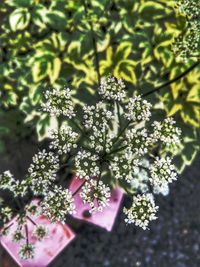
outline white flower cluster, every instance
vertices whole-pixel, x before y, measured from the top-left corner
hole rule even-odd
[[[148,130],[144,128],[140,129],[136,129],[132,128],[132,129],[126,131],[126,135],[127,141],[126,139],[125,144],[129,144],[130,147],[132,152],[136,155],[139,156],[146,154],[151,147],[152,142],[152,138],[149,135],[147,131]]]
[[[145,122],[149,120],[151,115],[151,111],[150,110],[152,105],[148,102],[147,101],[142,99],[141,96],[137,96],[133,98],[130,98],[128,103],[125,107],[125,111],[124,116],[130,121],[136,122],[137,123],[141,122]]]
[[[187,24],[186,28],[185,28],[183,33],[180,34],[174,38],[174,42],[172,48],[175,54],[182,58],[182,59],[187,60],[190,56],[195,57],[199,57],[200,45],[200,1],[198,0],[176,0],[176,4],[178,7],[179,12],[183,14],[185,17]]]
[[[134,223],[135,225],[140,227],[144,229],[144,230],[148,229],[149,222],[156,219],[157,217],[155,216],[158,209],[158,206],[156,206],[152,194],[141,194],[143,195],[138,195],[133,197],[133,201],[132,205],[129,209],[125,208],[124,209],[124,213],[125,213],[127,217],[125,220],[126,223],[131,224],[129,223]]]
[[[35,248],[35,246],[34,245],[29,243],[30,244],[24,244],[21,248],[19,252],[20,258],[21,256],[21,259],[25,260],[34,258]]]
[[[175,145],[179,145],[180,143],[181,130],[177,127],[174,126],[176,122],[174,120],[172,117],[167,117],[169,118],[165,118],[163,122],[154,121],[153,123],[153,127],[154,131],[152,135],[153,142],[154,141],[158,141],[160,140],[164,145],[168,146]]]
[[[99,102],[95,105],[89,106],[87,105],[83,107],[83,111],[84,113],[83,117],[84,121],[84,126],[86,129],[87,130],[97,131],[101,130],[101,132],[105,132],[108,128],[108,123],[113,119],[113,115],[111,111],[107,110],[107,108],[103,102]]]
[[[107,153],[109,153],[111,150],[113,142],[113,136],[114,135],[110,134],[103,133],[99,131],[93,131],[93,132],[89,137],[90,142],[89,144],[92,149],[96,149],[94,150],[98,153],[105,151]]]
[[[105,185],[102,181],[99,181],[92,179],[91,180],[87,182],[83,185],[81,189],[80,196],[82,199],[84,203],[88,203],[89,204],[91,208],[89,211],[90,213],[94,213],[98,211],[102,211],[105,207],[109,206],[110,196],[111,198],[111,192],[109,187]]]
[[[69,88],[64,88],[64,90],[60,90],[56,88],[55,88],[50,91],[48,89],[45,94],[46,102],[47,103],[42,103],[42,107],[44,111],[49,113],[53,116],[58,116],[63,115],[69,118],[70,119],[74,117],[75,115],[73,102],[71,98],[71,93]]]
[[[200,1],[198,0],[178,0],[176,4],[177,4],[180,12],[185,14],[187,17],[191,18],[195,18],[199,16],[200,16]]]
[[[37,216],[41,215],[41,210],[39,205],[35,203],[31,203],[33,202],[30,203],[27,205],[25,207],[26,216],[32,217],[33,216]]]
[[[117,79],[114,77],[108,76],[110,77],[104,78],[101,81],[101,83],[98,92],[104,99],[117,101],[121,102],[125,99],[126,95],[125,89],[125,85],[122,79]]]
[[[75,158],[75,165],[77,173],[77,177],[78,176],[87,180],[91,178],[91,177],[95,177],[99,176],[100,173],[99,158],[100,160],[99,156],[88,151],[82,150],[83,151],[78,151],[78,152]]]
[[[22,232],[22,229],[21,228],[17,228],[13,234],[12,237],[13,242],[20,243],[25,237]]]
[[[167,156],[155,159],[155,155],[160,155],[160,151],[166,153],[164,146],[171,147],[180,143],[180,137],[181,131],[176,127],[173,118],[168,118],[161,122],[150,123],[151,112],[150,111],[151,105],[139,95],[130,99],[126,98],[125,87],[122,81],[110,77],[102,82],[99,91],[104,100],[91,106],[85,106],[78,114],[78,124],[71,120],[72,127],[64,126],[57,130],[51,130],[52,140],[49,147],[55,152],[48,152],[44,150],[34,156],[25,180],[21,182],[15,180],[9,171],[0,175],[0,189],[8,189],[14,192],[14,197],[24,197],[30,187],[34,195],[43,197],[41,202],[39,212],[37,205],[25,206],[24,212],[17,215],[18,225],[22,226],[26,221],[26,217],[37,213],[46,215],[51,222],[58,221],[64,222],[66,215],[75,213],[74,195],[79,192],[83,202],[90,205],[90,212],[101,211],[108,206],[111,195],[110,184],[121,184],[127,192],[142,193],[133,198],[133,203],[130,209],[125,208],[124,211],[127,216],[126,223],[134,223],[146,230],[150,221],[156,219],[155,215],[157,210],[151,193],[160,192],[168,188],[168,184],[177,179],[177,174],[169,156],[171,152],[167,150]],[[68,88],[63,91],[55,89],[46,94],[47,103],[43,105],[43,109],[56,116],[63,115],[70,119],[76,115]],[[85,180],[80,189],[73,194],[62,185],[62,179],[58,186],[56,176],[60,174],[59,159],[64,166],[69,166],[69,172],[75,170],[78,177]],[[25,244],[20,251],[20,255],[25,259],[33,256],[34,248],[31,244]],[[33,233],[40,241],[45,235],[46,229],[39,225]],[[1,207],[0,213],[4,215],[3,220],[7,222],[11,213],[9,209]],[[16,241],[22,239],[26,235],[16,232],[14,237]],[[138,174],[143,172],[147,175],[141,179],[136,179]],[[102,182],[111,177],[108,186]],[[76,126],[78,133],[73,130],[72,126]],[[143,163],[146,158],[149,164]]]
[[[40,241],[44,239],[45,237],[46,235],[47,237],[48,232],[47,228],[43,225],[36,225],[36,226],[33,232],[33,236],[35,237]]]
[[[6,190],[6,189],[13,193],[15,197],[21,196],[22,197],[26,195],[28,187],[26,182],[27,181],[23,180],[20,182],[19,180],[15,180],[13,175],[9,172],[11,171],[6,171],[1,175],[0,176],[0,189]]]
[[[56,221],[60,221],[64,223],[66,215],[69,214],[74,214],[75,212],[75,207],[74,200],[72,196],[72,194],[68,189],[62,190],[64,189],[60,186],[54,185],[53,191],[49,191],[42,202],[41,203],[42,212],[50,221],[54,222]]]
[[[150,169],[151,178],[150,176],[150,181],[154,187],[155,186],[161,187],[167,185],[167,184],[172,182],[175,180],[177,180],[177,173],[175,169],[175,167],[172,163],[170,158],[168,157],[164,158],[160,158],[158,156],[152,165],[150,165],[149,171]]]
[[[0,189],[9,189],[11,192],[13,189],[15,184],[15,180],[13,176],[10,172],[11,171],[5,171],[4,173],[0,175]]]
[[[27,194],[28,190],[28,184],[26,180],[22,180],[21,182],[17,180],[14,185],[13,190],[14,196],[17,197],[23,197]]]
[[[150,162],[145,158],[140,161],[140,166],[136,167],[134,171],[134,176],[130,183],[131,189],[134,193],[140,192],[143,193],[147,193],[151,191],[149,187],[150,175],[150,174],[149,170]],[[168,195],[169,193],[169,188],[168,184],[164,184],[161,186],[157,186],[155,183],[153,186],[153,193],[156,194],[161,194],[164,196]]]
[[[59,155],[65,154],[69,152],[74,148],[77,148],[77,144],[78,134],[72,130],[73,129],[69,126],[64,127],[64,126],[58,130],[54,129],[50,130],[50,132],[52,140],[50,144],[50,149],[58,150],[57,151]]]
[[[10,207],[6,206],[7,207],[1,207],[0,205],[0,217],[2,222],[5,223],[9,221],[12,217],[13,213]]]
[[[139,161],[139,160],[133,157],[133,155],[130,156],[130,153],[126,153],[123,155],[114,156],[113,160],[110,163],[109,168],[115,178],[116,179],[120,179],[125,180],[129,183],[133,180],[134,176],[134,173],[138,165]]]
[[[58,156],[53,154],[52,152],[47,152],[43,150],[34,156],[31,164],[28,170],[30,178],[29,182],[31,187],[31,188],[35,194],[39,194],[43,193],[48,190],[48,185],[53,181],[56,179],[56,172],[58,171],[59,167],[59,163]]]

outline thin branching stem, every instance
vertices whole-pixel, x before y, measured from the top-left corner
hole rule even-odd
[[[27,216],[27,218],[32,224],[36,226],[38,224],[29,216]]]
[[[146,93],[143,94],[142,97],[145,97],[159,91],[160,89],[164,88],[169,85],[170,85],[184,77],[195,68],[200,64],[200,61],[199,61],[195,63],[190,67],[182,73],[173,79],[168,81],[165,83]]]
[[[28,227],[26,223],[25,227],[26,239],[26,244],[29,245],[29,240],[28,231]]]
[[[75,191],[72,195],[73,196],[75,196],[80,190],[86,182],[86,179]]]

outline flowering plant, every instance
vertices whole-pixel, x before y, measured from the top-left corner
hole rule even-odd
[[[60,128],[50,130],[50,151],[43,150],[34,156],[25,179],[21,182],[16,181],[8,171],[3,173],[0,177],[0,189],[10,190],[16,200],[22,202],[29,196],[36,196],[40,198],[40,209],[26,204],[18,212],[19,230],[12,239],[17,241],[23,239],[24,235],[21,231],[23,225],[27,228],[24,218],[31,220],[30,212],[38,212],[46,216],[53,222],[58,220],[64,222],[67,214],[73,214],[76,210],[73,198],[74,194],[79,194],[83,202],[90,205],[90,213],[100,212],[109,205],[112,188],[118,185],[129,195],[134,199],[130,208],[123,208],[126,216],[125,223],[134,223],[144,229],[148,229],[149,222],[156,219],[157,207],[154,200],[154,194],[164,191],[169,183],[177,179],[177,174],[171,158],[170,151],[180,144],[180,129],[174,126],[175,122],[170,116],[162,121],[154,121],[151,110],[152,105],[139,95],[129,98],[123,81],[110,76],[102,80],[98,90],[99,100],[92,105],[78,106],[76,102],[68,88],[48,90],[45,95],[46,102],[42,104],[42,110],[60,118]],[[76,174],[82,181],[81,186],[74,192],[70,192],[59,175],[63,168],[66,172]],[[1,213],[5,225],[1,233],[5,234],[9,228],[5,223],[11,218],[12,214],[11,208],[2,206]],[[28,241],[21,249],[20,254],[23,258],[33,257],[33,247]],[[45,229],[37,226],[35,232],[41,239],[45,236]],[[143,172],[147,179],[142,181],[143,187],[139,181],[138,173]]]
[[[178,0],[176,4],[178,8],[178,11],[185,16],[186,20],[186,26],[183,32],[175,38],[175,42],[173,46],[174,53],[185,59],[192,58],[199,58],[200,40],[200,1],[198,0]]]

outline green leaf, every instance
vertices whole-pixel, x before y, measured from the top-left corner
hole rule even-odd
[[[60,59],[57,57],[58,58],[54,58],[52,62],[49,63],[48,73],[51,84],[52,84],[58,79],[61,68],[61,64],[62,64]]]
[[[170,14],[170,13],[169,9],[165,8],[166,7],[159,3],[157,3],[154,1],[147,1],[140,7],[139,11],[143,20],[152,21],[157,20],[155,19],[160,19],[162,18],[168,14]]]
[[[115,69],[114,74],[116,77],[121,78],[122,78],[127,81],[133,83],[131,84],[136,84],[136,76],[134,70],[135,65],[136,67],[136,62],[129,60],[123,60],[119,62]]]
[[[30,20],[30,13],[29,13],[27,8],[19,8],[15,10],[10,14],[9,19],[10,26],[13,32],[14,31],[21,30],[25,29],[28,25]]]
[[[33,0],[8,0],[6,1],[9,6],[22,7],[29,7],[33,4]]]
[[[65,13],[61,12],[62,11],[53,10],[49,12],[48,11],[47,16],[48,22],[51,26],[54,29],[61,30],[65,30],[66,28],[67,23],[67,19]]]
[[[35,61],[33,66],[32,69],[32,73],[34,82],[38,82],[45,78],[47,76],[48,70],[48,61],[44,60],[46,59],[42,59],[39,61],[40,60]]]
[[[41,114],[41,117],[40,115],[38,122],[37,120],[36,129],[39,141],[43,140],[43,139],[48,137],[49,133],[48,132],[50,128],[52,129],[56,129],[57,127],[57,122],[56,118],[52,117],[51,117],[47,114]]]

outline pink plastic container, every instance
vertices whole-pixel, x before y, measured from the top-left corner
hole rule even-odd
[[[111,231],[112,229],[123,197],[123,193],[121,189],[117,188],[112,191],[112,194],[110,199],[109,206],[105,208],[102,212],[97,212],[93,214],[89,214],[89,208],[90,208],[88,204],[84,204],[82,200],[79,195],[79,192],[74,196],[76,208],[77,211],[75,215],[73,215],[74,218],[89,222],[96,225],[106,229],[107,231]],[[76,191],[78,188],[83,182],[84,181],[75,176],[73,178],[71,183],[69,189],[72,193]]]
[[[19,266],[24,267],[44,267],[48,266],[63,249],[74,239],[75,235],[71,229],[67,225],[60,223],[52,223],[43,216],[33,216],[31,217],[38,225],[44,225],[48,230],[48,235],[41,241],[39,241],[31,235],[33,230],[34,226],[27,218],[27,222],[30,243],[34,244],[35,248],[35,255],[33,259],[23,260],[19,257],[18,253],[20,249],[20,245],[24,243],[21,242],[20,244],[12,242],[12,234],[16,229],[17,225],[15,217],[9,224],[14,223],[10,228],[9,235],[1,237],[1,243],[2,245],[16,262]],[[37,202],[37,200],[34,200],[33,203]]]

